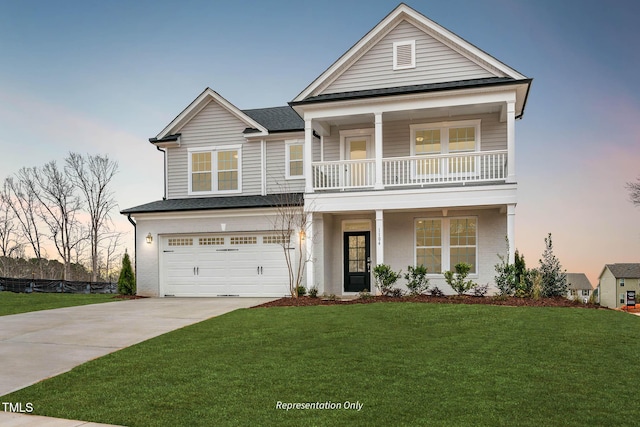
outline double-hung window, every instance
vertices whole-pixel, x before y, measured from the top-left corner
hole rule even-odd
[[[480,120],[467,120],[463,121],[446,122],[410,125],[411,135],[411,156],[426,157],[415,161],[415,167],[412,172],[414,176],[443,176],[456,177],[472,174],[479,170],[477,163],[477,157],[473,153],[480,151]]]
[[[303,148],[304,148],[303,142],[296,140],[291,141],[286,141],[285,146],[285,175],[287,179],[296,179],[304,177]]]
[[[466,263],[471,265],[470,274],[477,274],[477,217],[464,217],[462,218],[420,218],[415,220],[415,265],[422,265],[426,267],[429,274],[441,274],[445,271],[454,269],[455,265],[459,263]]]
[[[237,193],[241,191],[241,150],[240,146],[220,146],[216,147],[188,148],[189,176],[189,194],[196,195],[227,193]]]

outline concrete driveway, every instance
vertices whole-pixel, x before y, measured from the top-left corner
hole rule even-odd
[[[0,396],[28,386],[50,377],[66,372],[83,363],[162,334],[241,308],[251,307],[273,299],[265,298],[147,298],[41,311],[0,317]]]

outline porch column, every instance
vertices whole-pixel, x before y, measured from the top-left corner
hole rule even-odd
[[[379,112],[375,114],[375,178],[374,189],[378,190],[384,188],[383,183],[383,168],[382,164],[383,152],[383,137],[382,118],[382,114],[383,113]]]
[[[376,256],[375,265],[384,264],[384,233],[383,214],[383,210],[376,210]]]
[[[383,214],[383,210],[376,210],[376,256],[375,263],[372,263],[372,270],[377,265],[384,263],[384,229]],[[372,284],[372,289],[374,286],[372,282]],[[375,293],[377,294],[377,288]]]
[[[507,104],[507,177],[506,182],[512,183],[516,183],[515,166],[515,102],[509,101]]]
[[[307,219],[306,217],[305,241],[305,247],[306,253],[301,256],[305,256],[306,270],[306,288],[309,289],[315,285],[314,274],[314,243],[313,234],[314,230],[313,223],[313,213],[309,212],[310,213],[306,213]]]
[[[305,120],[305,129],[304,156],[303,160],[305,179],[305,193],[313,193],[313,182],[312,159],[313,159],[312,152],[313,154],[312,147],[313,135],[312,120]]]
[[[507,207],[507,236],[509,244],[509,248],[508,259],[509,264],[513,264],[515,261],[515,252],[516,248],[515,239],[515,204],[509,204]]]

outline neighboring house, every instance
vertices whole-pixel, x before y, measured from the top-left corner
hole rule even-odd
[[[532,80],[402,3],[309,85],[288,106],[251,110],[241,110],[208,87],[150,142],[165,153],[165,199],[121,211],[136,222],[137,293],[152,296],[277,296],[288,295],[288,277],[282,248],[271,227],[282,192],[304,207],[310,223],[305,239],[293,239],[292,246],[303,244],[308,257],[304,283],[328,294],[349,295],[374,287],[371,269],[382,262],[397,270],[421,263],[427,267],[432,284],[448,291],[442,274],[462,261],[472,265],[470,278],[479,283],[493,283],[498,253],[506,253],[505,236],[511,241],[509,258],[513,263],[517,196],[515,124],[523,115]]]
[[[635,292],[636,302],[640,296],[640,263],[618,263],[614,264],[606,264],[599,277],[600,304],[610,308],[618,308],[627,305],[629,292]]]
[[[586,303],[594,291],[592,284],[584,273],[567,273],[567,297],[570,299],[578,299]]]

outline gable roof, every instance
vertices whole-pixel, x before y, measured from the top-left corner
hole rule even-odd
[[[506,77],[516,80],[526,80],[528,78],[485,52],[426,17],[405,4],[402,3],[388,15],[344,54],[299,94],[292,102],[293,104],[318,95],[321,91],[342,74],[380,40],[402,21],[407,21],[421,29],[449,47],[491,72],[497,77]]]
[[[587,277],[584,273],[566,273],[568,289],[583,290],[590,290],[594,288],[591,283]]]
[[[624,278],[635,279],[640,278],[640,263],[617,263],[615,264],[609,264],[605,265],[605,268],[608,268],[617,280],[618,279]]]
[[[517,81],[507,77],[496,77],[490,78],[474,79],[450,82],[433,83],[417,85],[375,89],[362,90],[349,92],[322,94],[308,97],[300,101],[292,101],[290,105],[300,105],[328,101],[359,99],[373,97],[398,95],[416,93],[432,92],[455,89],[486,87],[492,86],[503,85],[522,84],[522,81]],[[530,82],[531,78],[524,81]]]
[[[228,111],[233,115],[243,122],[250,128],[256,129],[264,135],[268,134],[268,130],[254,119],[236,107],[209,87],[208,87],[193,101],[170,123],[154,138],[149,138],[150,142],[158,142],[166,137],[178,134],[182,128],[196,115],[211,102],[215,102]]]

